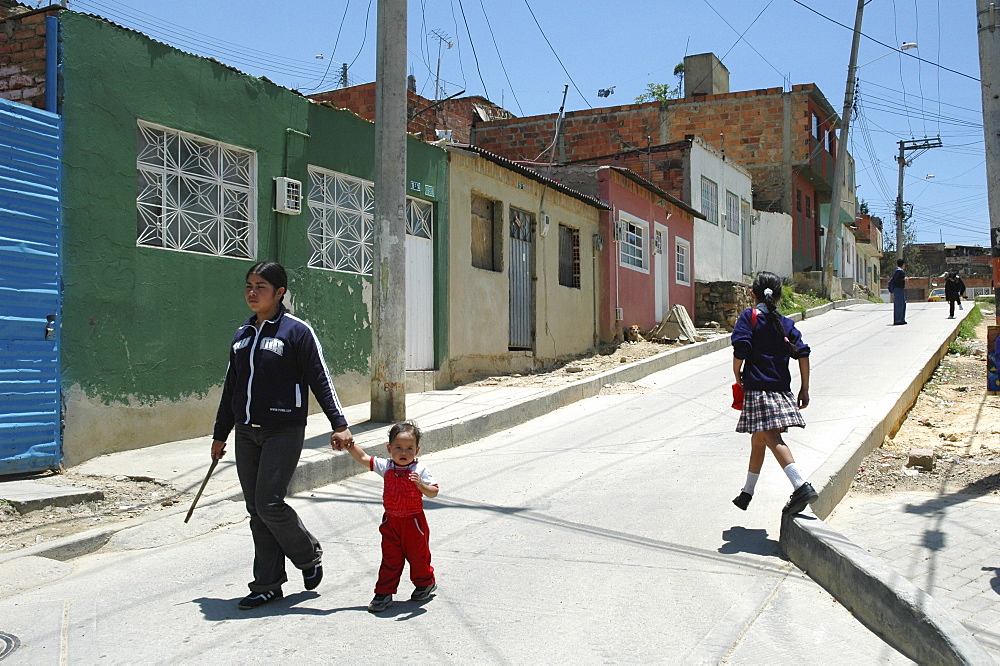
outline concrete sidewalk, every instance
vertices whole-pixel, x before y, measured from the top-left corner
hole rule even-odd
[[[847,490],[858,461],[885,431],[894,428],[947,347],[960,322],[942,320],[935,304],[910,304],[907,327],[888,327],[891,305],[841,304],[849,310],[811,321],[832,308],[828,307],[807,313],[807,339],[814,348],[813,403],[806,417],[810,427],[805,435],[789,435],[796,456],[822,495],[815,512],[825,518]],[[641,379],[686,361],[720,352],[670,376],[678,392],[688,390],[691,406],[710,405],[713,414],[726,397],[731,375],[728,365],[728,335],[672,351],[629,366],[553,389],[488,388],[430,392],[408,396],[408,413],[425,429],[424,453],[472,442],[599,393],[603,384]],[[872,563],[843,545],[851,543],[809,514],[797,520],[785,520],[781,526],[781,544],[794,562],[825,587],[870,628],[909,657],[921,661],[980,663],[985,654],[964,628],[925,594],[919,600],[917,617],[907,619],[915,589],[906,579],[881,574],[852,592],[839,590],[837,578],[847,565],[864,572]],[[77,468],[91,474],[149,476],[186,490],[197,490],[209,462],[207,437],[96,458]],[[348,456],[330,451],[325,418],[313,417],[307,430],[307,447],[291,490],[298,491],[325,485],[358,473]],[[0,565],[30,556],[64,560],[99,548],[128,523],[111,530],[96,530],[0,557]],[[240,497],[232,457],[221,464],[202,502],[203,508]],[[366,423],[367,404],[347,409],[355,437],[364,444],[384,442],[388,426]],[[182,514],[188,507],[179,507],[156,517]],[[866,603],[880,609],[878,614],[866,616]],[[697,484],[697,472],[678,476]],[[914,621],[915,627],[898,626]],[[848,390],[838,379],[849,382]]]

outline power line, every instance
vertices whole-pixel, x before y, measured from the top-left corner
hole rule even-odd
[[[576,90],[588,107],[592,109],[593,106],[579,88],[570,74],[542,28],[530,5],[527,0],[524,0],[525,4],[535,23],[550,49]]]
[[[524,115],[523,110],[517,97],[505,66],[488,16],[486,10],[483,0],[479,0],[487,26],[497,54],[499,63],[516,102],[517,103],[519,112]]]
[[[980,83],[980,79],[931,61],[919,57],[884,43],[862,32],[860,35],[875,43],[899,53],[934,66],[944,70]],[[846,25],[832,18],[827,16],[803,3],[801,0],[792,0],[792,1],[810,11],[827,20],[853,32],[853,28]]]

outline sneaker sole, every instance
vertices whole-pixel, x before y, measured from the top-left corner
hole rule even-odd
[[[379,613],[384,611],[393,604],[390,602],[384,606],[376,608],[369,606],[367,610],[371,613]]]
[[[818,498],[818,493],[815,492],[810,495],[805,496],[793,504],[786,507],[782,512],[786,514],[797,515]]]

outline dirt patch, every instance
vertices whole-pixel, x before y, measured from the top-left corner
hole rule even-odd
[[[914,491],[1000,495],[1000,395],[986,391],[986,327],[995,321],[994,311],[981,306],[984,316],[982,323],[976,329],[976,337],[959,345],[961,353],[948,353],[924,387],[897,433],[865,458],[853,482],[850,493],[867,495]],[[930,471],[907,466],[910,452],[915,449],[934,450],[934,468]]]
[[[50,507],[20,515],[12,505],[0,502],[0,553],[16,550],[91,529],[131,519],[143,515],[163,510],[181,502],[190,502],[194,495],[178,492],[166,485],[149,479],[123,476],[107,477],[84,475],[69,470],[62,473],[24,476],[34,482],[63,486],[83,487],[103,491],[104,500],[85,502],[65,507]]]

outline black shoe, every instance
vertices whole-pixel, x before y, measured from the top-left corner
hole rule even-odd
[[[783,513],[788,514],[795,515],[801,512],[807,505],[812,503],[818,498],[818,494],[813,488],[810,483],[806,482],[792,493],[789,500],[783,509]]]
[[[436,582],[429,585],[416,587],[410,598],[411,601],[422,601],[428,599],[436,589]]]
[[[742,510],[746,511],[751,500],[752,500],[753,496],[745,491],[741,491],[740,495],[733,500],[733,504]]]
[[[256,608],[277,599],[281,599],[283,596],[281,589],[277,589],[264,592],[251,594],[239,601],[238,608],[242,610],[248,610]]]
[[[319,585],[323,577],[323,570],[321,562],[316,564],[316,565],[308,569],[303,570],[303,576],[304,586],[306,590],[313,590]]]
[[[392,594],[376,594],[369,604],[367,610],[372,613],[378,613],[383,611],[392,604]]]

